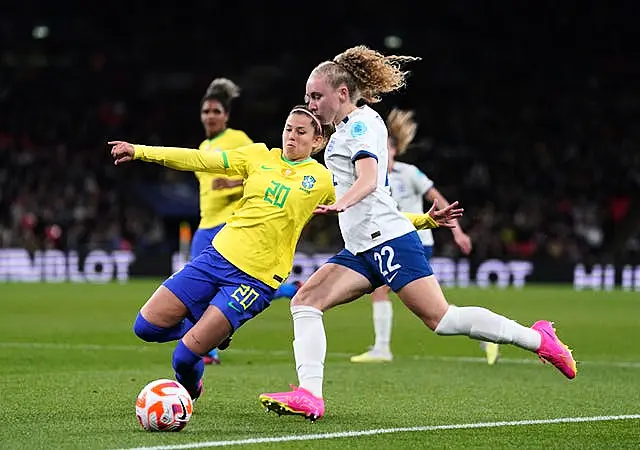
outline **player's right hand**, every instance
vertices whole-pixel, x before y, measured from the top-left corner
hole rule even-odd
[[[114,159],[114,166],[134,159],[135,151],[133,145],[127,142],[123,141],[109,141],[108,144],[113,146],[111,150],[111,155]]]
[[[212,190],[218,190],[236,188],[234,187],[242,186],[244,180],[236,180],[230,179],[223,177],[219,178],[212,179]]]

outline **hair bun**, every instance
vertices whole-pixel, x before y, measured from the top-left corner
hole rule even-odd
[[[234,82],[229,79],[225,78],[215,78],[209,85],[206,91],[205,96],[224,96],[230,99],[237,98],[240,94],[240,88]]]

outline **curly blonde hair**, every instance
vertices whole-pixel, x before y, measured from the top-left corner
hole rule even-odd
[[[215,78],[209,85],[201,101],[201,105],[208,100],[215,100],[219,101],[227,112],[229,111],[232,100],[240,96],[241,88],[228,78]]]
[[[420,60],[421,58],[409,56],[400,56],[394,55],[386,56],[363,45],[359,45],[348,49],[334,57],[332,61],[325,61],[312,70],[311,76],[320,75],[326,75],[330,85],[336,90],[343,82],[349,90],[351,101],[355,103],[361,99],[368,103],[375,103],[381,101],[381,95],[395,91],[405,86],[408,71],[403,71],[402,66],[406,63]]]
[[[402,110],[395,108],[388,114],[386,123],[389,134],[389,138],[395,147],[398,155],[403,155],[406,151],[408,146],[415,137],[418,125],[414,119],[414,112],[412,111]]]

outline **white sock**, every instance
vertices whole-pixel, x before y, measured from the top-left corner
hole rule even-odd
[[[321,398],[322,394],[323,375],[327,344],[325,331],[322,318],[324,314],[319,310],[309,306],[291,306],[291,312],[293,317],[294,333],[293,348],[300,387],[309,391],[314,395]]]
[[[481,307],[457,307],[451,304],[436,328],[435,332],[440,335],[465,335],[474,339],[502,344],[511,344],[535,352],[540,348],[541,336],[537,331],[523,326],[512,320]]]
[[[393,315],[392,302],[388,300],[382,301],[373,301],[373,317],[375,336],[375,340],[374,349],[383,352],[390,352],[390,343]]]

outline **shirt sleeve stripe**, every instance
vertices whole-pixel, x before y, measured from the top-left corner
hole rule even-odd
[[[229,164],[226,152],[222,152],[223,163],[226,170],[227,169],[229,168]]]
[[[370,152],[362,150],[356,153],[352,158],[352,162],[354,162],[360,159],[367,158],[373,158],[377,161],[378,161],[378,157],[374,154]]]

